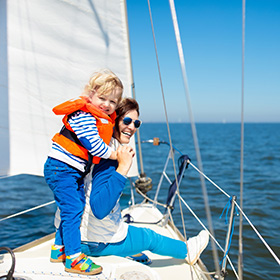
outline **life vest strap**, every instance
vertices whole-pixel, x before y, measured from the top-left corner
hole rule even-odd
[[[64,125],[59,133],[75,143],[83,147],[84,147],[78,138],[76,134],[65,127],[65,125]]]
[[[60,132],[60,134],[72,141],[79,145],[80,146],[84,147],[81,142],[78,138],[76,134],[68,129],[64,126],[63,126]],[[100,159],[96,157],[93,157],[88,151],[88,158],[84,173],[83,172],[83,177],[85,177],[90,171],[91,166],[93,162],[95,163],[99,163]],[[93,158],[96,158],[94,161]]]

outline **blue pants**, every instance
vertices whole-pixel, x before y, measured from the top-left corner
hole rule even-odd
[[[64,245],[66,256],[81,252],[81,241],[80,228],[81,218],[85,203],[85,195],[83,185],[82,172],[58,160],[52,158],[48,158],[44,167],[44,173],[45,179],[54,194],[54,198],[58,207],[60,210],[60,214],[61,220],[60,225],[56,232],[55,243],[57,245]]]
[[[187,250],[186,243],[182,241],[169,238],[161,235],[147,228],[140,228],[129,225],[128,230],[127,237],[123,241],[116,243],[108,243],[82,242],[81,248],[83,253],[90,256],[100,256],[113,255],[120,256],[124,257],[140,253],[141,252],[147,250],[160,255],[169,256],[175,258],[181,259],[185,259],[187,255]]]

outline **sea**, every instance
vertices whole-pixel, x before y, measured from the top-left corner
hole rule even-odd
[[[201,163],[197,163],[197,153],[194,147],[193,133],[190,124],[176,123],[169,124],[170,138],[168,134],[168,126],[163,123],[143,123],[140,130],[141,148],[143,161],[142,170],[148,178],[152,178],[153,188],[146,194],[153,200],[166,162],[166,173],[170,181],[174,181],[174,164],[177,172],[181,154],[188,155],[192,163],[186,170],[179,189],[180,195],[184,200],[183,204],[176,199],[172,214],[174,222],[183,234],[183,220],[187,238],[194,236],[203,228],[184,204],[185,202],[207,227],[212,226],[215,238],[224,249],[228,228],[230,197],[235,196],[240,206],[240,178],[243,178],[243,216],[242,230],[243,250],[243,279],[251,280],[272,279],[280,279],[280,266],[264,243],[280,258],[280,123],[244,123],[243,165],[241,162],[241,125],[236,123],[199,123],[195,125]],[[0,179],[0,220],[12,214],[44,204],[53,200],[53,195],[42,177],[22,174],[16,176]],[[12,249],[54,232],[53,218],[56,207],[54,203],[44,207],[0,222],[0,246],[6,246]],[[230,239],[230,248],[228,253],[236,272],[238,269],[238,252],[240,211],[235,209],[234,214],[232,235]],[[212,245],[211,242],[200,257],[210,272],[215,270]],[[158,201],[165,204],[170,184],[164,176],[158,197]],[[128,206],[131,201],[129,196],[131,187],[128,183],[121,199],[121,204],[123,208]],[[175,160],[167,160],[171,142],[174,149]],[[236,279],[231,267],[227,264],[227,279]],[[196,169],[200,166],[205,177],[205,184],[201,184],[201,177]],[[216,245],[220,264],[223,259],[223,252]],[[158,137],[160,145],[154,145],[148,141]],[[136,202],[144,200],[135,193]],[[210,215],[211,219],[207,219],[206,209],[210,209]]]

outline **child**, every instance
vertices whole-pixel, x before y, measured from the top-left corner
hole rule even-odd
[[[65,266],[65,271],[70,272],[91,275],[98,273],[102,271],[102,267],[92,262],[88,257],[81,253],[80,229],[79,229],[85,202],[83,183],[83,179],[86,171],[92,162],[96,164],[102,158],[116,159],[116,152],[111,149],[108,145],[112,136],[116,115],[115,111],[122,97],[123,85],[117,76],[109,70],[104,70],[93,74],[81,97],[67,101],[57,106],[53,109],[54,113],[60,115],[65,115],[63,119],[64,125],[60,132],[53,137],[53,144],[44,167],[44,173],[45,179],[51,189],[54,193],[54,197],[60,210],[61,222],[59,227],[56,232],[55,243],[52,247],[51,254],[51,262],[61,262],[66,261]]]

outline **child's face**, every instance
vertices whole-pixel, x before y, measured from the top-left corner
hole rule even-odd
[[[99,95],[96,91],[90,99],[91,103],[106,114],[109,115],[110,115],[115,111],[117,106],[119,102],[119,98],[121,94],[121,90],[119,88],[115,88],[110,94],[104,95]]]

